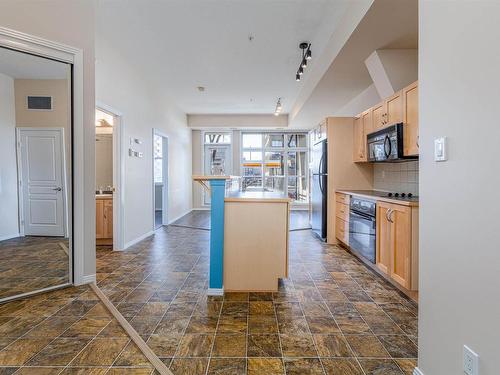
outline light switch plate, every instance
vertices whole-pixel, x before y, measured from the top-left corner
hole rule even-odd
[[[463,366],[464,374],[469,375],[479,375],[479,356],[467,346],[465,345],[464,344],[463,351]]]
[[[445,137],[434,138],[434,160],[439,162],[448,160],[447,142],[447,138]]]

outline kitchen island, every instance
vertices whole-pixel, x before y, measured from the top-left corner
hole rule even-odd
[[[288,241],[290,200],[286,195],[262,191],[245,192],[237,191],[227,191],[224,200],[224,254],[223,277],[224,291],[252,291],[266,292],[278,291],[278,279],[288,277]]]
[[[263,191],[241,191],[241,180],[238,176],[211,175],[194,175],[192,180],[202,185],[210,195],[211,201],[211,214],[209,268],[209,282],[208,295],[223,295],[224,291],[267,292],[277,291],[279,278],[288,277],[288,240],[290,208],[291,201],[286,195]]]

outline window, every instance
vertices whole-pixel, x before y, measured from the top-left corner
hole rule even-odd
[[[210,133],[206,132],[204,138],[204,143],[207,144],[230,144],[231,142],[231,134],[229,133]]]
[[[308,195],[307,176],[308,172],[307,133],[277,133],[242,133],[241,161],[242,165],[242,187],[243,191],[256,190],[261,190],[284,193],[288,195],[295,203],[307,203]]]
[[[154,148],[153,152],[154,156],[154,183],[162,183],[163,181],[163,144],[163,137],[156,135],[154,135]]]

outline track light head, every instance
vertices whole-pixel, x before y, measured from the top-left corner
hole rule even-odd
[[[303,74],[303,70],[302,66],[301,66],[298,71],[298,74],[301,75]]]
[[[301,80],[301,78],[299,74],[297,72],[296,76],[296,80],[297,82]]]
[[[302,61],[301,66],[302,68],[306,68],[307,64],[307,60],[304,58]]]
[[[312,53],[310,49],[310,44],[309,47],[306,53],[306,57],[305,55],[306,60],[311,60],[312,58]]]
[[[308,42],[302,42],[298,45],[301,50],[302,59],[300,63],[299,68],[296,73],[296,81],[300,81],[305,69],[306,68],[308,64],[307,60],[310,60],[312,56],[311,49],[311,44]]]

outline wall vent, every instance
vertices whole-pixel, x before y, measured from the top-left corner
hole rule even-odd
[[[53,103],[52,98],[51,96],[27,96],[27,109],[30,110],[39,110],[50,111],[54,108],[52,108]]]

